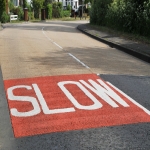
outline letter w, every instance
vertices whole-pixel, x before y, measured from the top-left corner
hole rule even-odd
[[[88,80],[90,84],[89,84],[82,80],[79,80],[82,84],[88,88],[96,94],[106,102],[113,107],[119,107],[114,101],[118,102],[120,104],[125,107],[129,107],[129,105],[118,95],[108,86],[101,80],[99,79],[96,80],[100,83],[99,84],[94,81],[90,79]]]

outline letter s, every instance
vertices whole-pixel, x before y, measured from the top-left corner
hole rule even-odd
[[[14,86],[7,89],[8,98],[9,100],[20,101],[24,101],[31,102],[33,106],[33,110],[26,112],[17,112],[19,111],[15,108],[11,108],[10,111],[13,116],[20,117],[27,117],[36,115],[40,113],[41,112],[40,107],[36,99],[36,98],[28,96],[16,96],[13,94],[13,90],[19,88],[26,88],[27,90],[31,90],[32,88],[31,86],[21,85],[17,85],[19,86]]]

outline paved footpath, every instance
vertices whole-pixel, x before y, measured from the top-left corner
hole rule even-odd
[[[133,41],[134,40],[124,39],[123,37],[116,35],[108,33],[103,32],[95,28],[91,28],[93,27],[88,25],[90,24],[82,24],[77,27],[77,28],[84,33],[95,39],[107,44],[111,46],[121,50],[138,58],[145,61],[150,63],[150,45],[148,45],[141,43]]]
[[[3,29],[0,33],[0,62],[1,66],[0,81],[0,150],[50,150],[104,150],[109,150],[132,149],[130,150],[144,149],[149,150],[150,144],[149,140],[150,138],[150,104],[149,100],[150,86],[150,65],[148,63],[91,38],[80,32],[77,28],[78,25],[88,23],[85,21],[68,22],[54,21],[48,22],[13,24],[5,24]]]

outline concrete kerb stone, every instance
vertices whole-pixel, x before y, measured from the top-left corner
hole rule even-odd
[[[81,31],[83,33],[95,39],[108,45],[111,47],[113,47],[129,54],[135,57],[145,61],[149,63],[150,63],[150,56],[136,51],[134,49],[128,48],[113,42],[105,39],[93,34],[88,32],[87,30],[82,27],[84,25],[78,25],[77,29]]]

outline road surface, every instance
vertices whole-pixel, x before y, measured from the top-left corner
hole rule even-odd
[[[73,150],[86,149],[93,150],[102,149],[106,150],[129,149],[135,150],[140,149],[149,149],[150,145],[149,141],[150,137],[150,100],[150,65],[147,63],[93,39],[83,34],[75,28],[79,25],[87,21],[74,21],[70,22],[54,21],[49,22],[12,24],[6,24],[4,30],[0,31],[0,54],[1,66],[0,81],[1,85],[0,90],[1,97],[0,102],[0,150],[7,150],[33,149],[37,150],[46,149],[57,150],[64,149]]]

